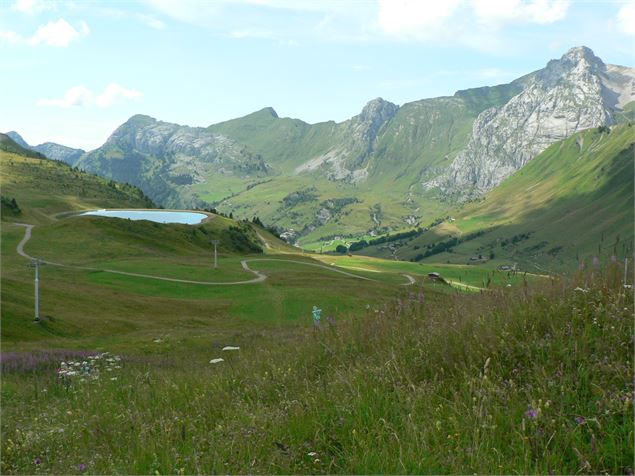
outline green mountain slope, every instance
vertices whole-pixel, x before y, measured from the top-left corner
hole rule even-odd
[[[506,84],[462,90],[452,96],[420,100],[398,106],[379,97],[368,102],[357,115],[345,121],[310,124],[297,119],[281,118],[269,107],[243,117],[202,128],[173,124],[142,115],[133,116],[116,130],[101,148],[82,155],[76,164],[84,170],[138,186],[159,205],[174,208],[211,207],[243,218],[260,217],[265,223],[276,226],[291,240],[309,248],[318,248],[333,239],[355,240],[425,225],[446,214],[457,202],[479,197],[496,186],[552,144],[580,130],[629,122],[633,111],[631,83],[635,75],[635,69],[605,64],[587,47],[575,47],[543,68]],[[63,152],[49,147],[48,153]]]
[[[244,144],[251,150],[260,153],[265,161],[272,163],[279,171],[290,172],[298,165],[311,158],[324,153],[336,143],[337,124],[332,121],[310,125],[302,120],[287,118],[279,118],[277,114],[273,108],[268,107],[249,115],[209,126],[208,130],[212,132],[222,134]]]
[[[133,186],[104,179],[57,161],[47,159],[40,153],[21,147],[6,135],[0,135],[0,184],[3,198],[14,199],[20,209],[20,213],[3,213],[2,220],[23,221],[34,223],[51,221],[51,216],[62,212],[100,208],[122,207],[145,208],[154,206],[151,200],[139,189]]]
[[[450,213],[451,218],[417,237],[393,243],[393,251],[386,245],[375,246],[364,249],[363,253],[382,256],[394,254],[401,259],[463,263],[475,262],[479,255],[486,259],[493,255],[492,264],[507,264],[518,262],[534,269],[557,269],[563,266],[575,267],[578,262],[596,256],[626,256],[633,250],[633,178],[635,127],[627,123],[610,128],[601,128],[584,131],[551,146],[526,166],[480,200],[466,205]]]
[[[243,117],[202,128],[191,128],[163,122],[142,115],[134,116],[114,132],[104,146],[83,156],[78,163],[79,167],[102,176],[128,182],[140,187],[158,203],[170,207],[190,207],[213,206],[225,212],[244,217],[256,216],[288,233],[289,238],[310,247],[339,235],[355,237],[379,234],[428,221],[446,210],[450,204],[439,201],[436,193],[423,188],[422,183],[441,172],[466,144],[474,121],[483,108],[494,107],[507,100],[521,88],[521,80],[505,85],[457,92],[455,96],[417,101],[399,107],[380,98],[370,101],[358,115],[346,121],[309,124],[298,119],[280,118],[272,108],[266,108]]]

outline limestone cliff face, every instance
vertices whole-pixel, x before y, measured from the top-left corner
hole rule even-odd
[[[428,183],[432,187],[437,186],[447,193],[465,198],[479,195],[493,188],[524,165],[554,142],[563,139],[580,130],[614,124],[614,113],[635,98],[635,69],[606,65],[586,47],[578,47],[570,50],[560,59],[550,61],[545,68],[534,75],[522,91],[502,106],[483,111],[474,122],[472,134],[467,145],[441,177]]]
[[[78,163],[81,168],[97,174],[136,185],[165,205],[179,207],[204,206],[203,202],[190,190],[190,186],[205,182],[209,177],[217,175],[238,177],[246,179],[269,174],[270,167],[259,155],[251,152],[243,145],[223,135],[213,133],[204,128],[197,128],[159,121],[148,116],[138,115],[131,118],[115,130],[102,147],[83,156]]]
[[[369,160],[375,149],[378,136],[383,127],[391,121],[400,107],[379,97],[368,102],[359,114],[337,125],[336,136],[337,140],[334,146],[326,152],[297,167],[295,173],[316,172],[324,174],[329,180],[356,183],[364,182],[368,178]]]

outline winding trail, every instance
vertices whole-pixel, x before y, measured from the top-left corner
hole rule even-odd
[[[171,282],[202,285],[237,285],[259,283],[267,279],[267,275],[249,267],[248,262],[259,261],[269,261],[288,262],[321,268],[334,272],[358,279],[377,282],[376,280],[366,277],[357,275],[350,273],[324,265],[309,263],[303,261],[282,259],[264,258],[256,258],[247,260],[241,260],[241,265],[243,269],[257,276],[250,280],[237,281],[231,282],[216,282],[189,280],[152,275],[107,269],[103,269],[85,266],[70,265],[44,260],[39,260],[44,264],[66,268],[109,273]],[[24,247],[31,238],[34,225],[19,223],[13,223],[16,225],[25,227],[25,232],[23,238],[18,244],[16,250],[19,255],[27,259],[32,260],[36,259],[24,251]],[[416,281],[410,275],[402,275],[407,278],[409,282],[403,285],[412,285]]]
[[[406,286],[414,285],[416,282],[415,278],[410,275],[403,273],[402,272],[402,276],[406,278],[409,281],[401,285]]]
[[[56,266],[65,268],[74,269],[103,272],[122,275],[152,279],[180,283],[204,285],[232,285],[256,283],[264,281],[267,276],[257,271],[250,269],[247,264],[247,260],[242,260],[241,264],[244,269],[256,275],[256,278],[249,280],[230,282],[214,282],[189,280],[137,273],[83,266],[72,265],[68,265],[45,260],[39,260],[44,264]],[[17,247],[17,253],[27,259],[34,260],[35,258],[27,254],[24,250],[25,244],[30,240],[34,225],[27,224],[15,223],[17,225],[26,227],[24,236]]]

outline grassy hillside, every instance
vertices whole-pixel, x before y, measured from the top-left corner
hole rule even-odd
[[[46,157],[42,154],[25,147],[18,143],[14,141],[11,137],[6,134],[0,133],[0,151],[6,153],[21,155],[27,157],[42,159]]]
[[[585,131],[553,145],[479,201],[450,212],[451,218],[416,238],[396,243],[396,256],[405,260],[413,259],[433,262],[470,263],[470,258],[480,255],[486,258],[493,254],[492,264],[508,264],[519,262],[534,269],[558,269],[577,266],[579,260],[590,260],[592,256],[628,256],[633,250],[633,172],[635,128],[627,123],[608,129],[594,129]],[[364,249],[364,253],[381,256],[390,256],[394,252],[383,245]],[[422,256],[441,243],[449,244],[452,252],[435,253],[426,258]],[[452,244],[453,237],[462,242]]]
[[[485,291],[483,271],[474,266],[436,266],[345,256],[319,256],[320,261],[291,248],[260,227],[215,215],[198,225],[168,225],[110,218],[74,216],[73,212],[89,208],[141,206],[144,197],[132,188],[106,182],[48,160],[1,152],[3,194],[8,188],[20,210],[3,201],[16,215],[3,217],[1,231],[1,340],[0,473],[25,474],[361,473],[627,473],[633,460],[632,293],[624,293],[620,263],[566,281],[518,274],[487,273],[492,288]],[[21,222],[35,224],[24,251],[51,262],[40,269],[40,322],[33,322],[33,270],[16,250],[26,231]],[[425,273],[435,270],[471,292],[428,280]],[[210,239],[220,239],[219,268],[213,268]],[[323,309],[320,324],[315,326],[311,314],[314,305]],[[256,276],[246,266],[267,278],[245,283]],[[586,145],[604,144],[604,135]]]
[[[298,165],[316,156],[326,152],[337,143],[337,125],[333,121],[310,125],[298,119],[284,118],[279,118],[272,108],[266,108],[243,117],[209,126],[208,130],[228,136],[247,146],[251,150],[261,154],[266,161],[271,163],[278,171],[289,173]]]
[[[338,313],[318,329],[304,328],[294,333],[271,333],[260,327],[223,337],[202,330],[203,317],[192,317],[188,306],[175,313],[168,331],[142,334],[141,321],[123,313],[119,326],[135,326],[136,333],[126,346],[114,338],[102,338],[95,347],[73,348],[66,337],[66,350],[3,354],[2,437],[2,473],[175,474],[446,474],[467,473],[492,474],[627,474],[633,462],[632,293],[623,291],[619,266],[601,274],[580,276],[574,282],[557,282],[541,288],[438,299],[423,291],[406,293],[393,300],[350,309],[354,319]],[[227,344],[241,349],[223,351]]]
[[[100,178],[60,162],[47,159],[39,153],[24,149],[9,139],[13,144],[3,145],[0,151],[0,183],[3,197],[15,200],[21,211],[19,214],[4,212],[1,219],[31,223],[50,222],[55,214],[70,211],[117,207],[147,208],[155,205],[136,187]]]
[[[177,334],[223,334],[247,328],[249,322],[262,320],[264,327],[293,324],[317,302],[330,312],[343,311],[367,302],[376,302],[393,291],[406,280],[396,272],[364,281],[365,271],[357,273],[361,278],[339,273],[301,254],[258,226],[211,214],[209,219],[198,225],[171,225],[98,217],[74,216],[78,211],[97,208],[148,207],[145,197],[134,187],[104,180],[54,161],[1,152],[3,199],[2,254],[2,336],[4,349],[32,345],[51,345],[94,346],[114,336],[121,342],[173,331],[174,316],[196,323],[177,330]],[[55,263],[42,268],[41,296],[43,321],[38,326],[32,323],[33,295],[33,270],[27,266],[27,260],[16,253],[16,247],[25,234],[25,228],[10,222],[35,224],[30,240],[23,249],[30,255]],[[240,263],[245,259],[254,260],[253,268],[267,274],[266,282],[231,286],[226,283],[249,281],[255,276]],[[211,240],[219,240],[219,269],[213,269]],[[262,261],[262,250],[280,255],[275,261]],[[164,279],[195,281],[200,283],[172,282]]]

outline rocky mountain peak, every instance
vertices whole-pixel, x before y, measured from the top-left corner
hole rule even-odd
[[[23,147],[28,148],[30,147],[28,143],[24,140],[20,134],[15,131],[11,131],[6,133],[7,137],[8,136],[14,141],[18,144]]]
[[[358,117],[361,122],[375,122],[377,121],[384,122],[394,116],[399,108],[400,107],[380,97],[378,97],[368,102],[362,110]]]
[[[550,60],[545,68],[538,73],[537,80],[543,83],[544,87],[550,88],[563,79],[575,82],[588,82],[592,77],[596,77],[605,71],[606,67],[602,60],[594,54],[590,48],[584,46],[580,46],[569,49],[560,59]]]
[[[356,139],[369,144],[374,140],[382,126],[394,117],[400,107],[379,97],[368,102],[359,115],[352,118],[351,123],[353,127],[353,134]]]
[[[450,166],[450,176],[441,187],[447,191],[465,195],[478,195],[490,190],[533,158],[555,141],[563,139],[580,130],[614,124],[613,110],[616,106],[628,100],[629,75],[626,69],[615,75],[588,47],[581,46],[570,49],[559,60],[552,60],[524,85],[524,89],[501,107],[484,110],[474,123],[472,136],[466,147]]]
[[[561,57],[560,62],[568,62],[576,64],[584,61],[590,64],[594,63],[598,63],[603,64],[602,60],[594,54],[594,52],[589,48],[585,46],[578,46],[570,49]]]
[[[157,120],[150,116],[142,114],[137,114],[130,117],[122,126],[128,125],[131,126],[143,126],[158,122]]]
[[[275,118],[279,118],[278,114],[277,113],[273,107],[265,107],[259,112],[265,113]]]

